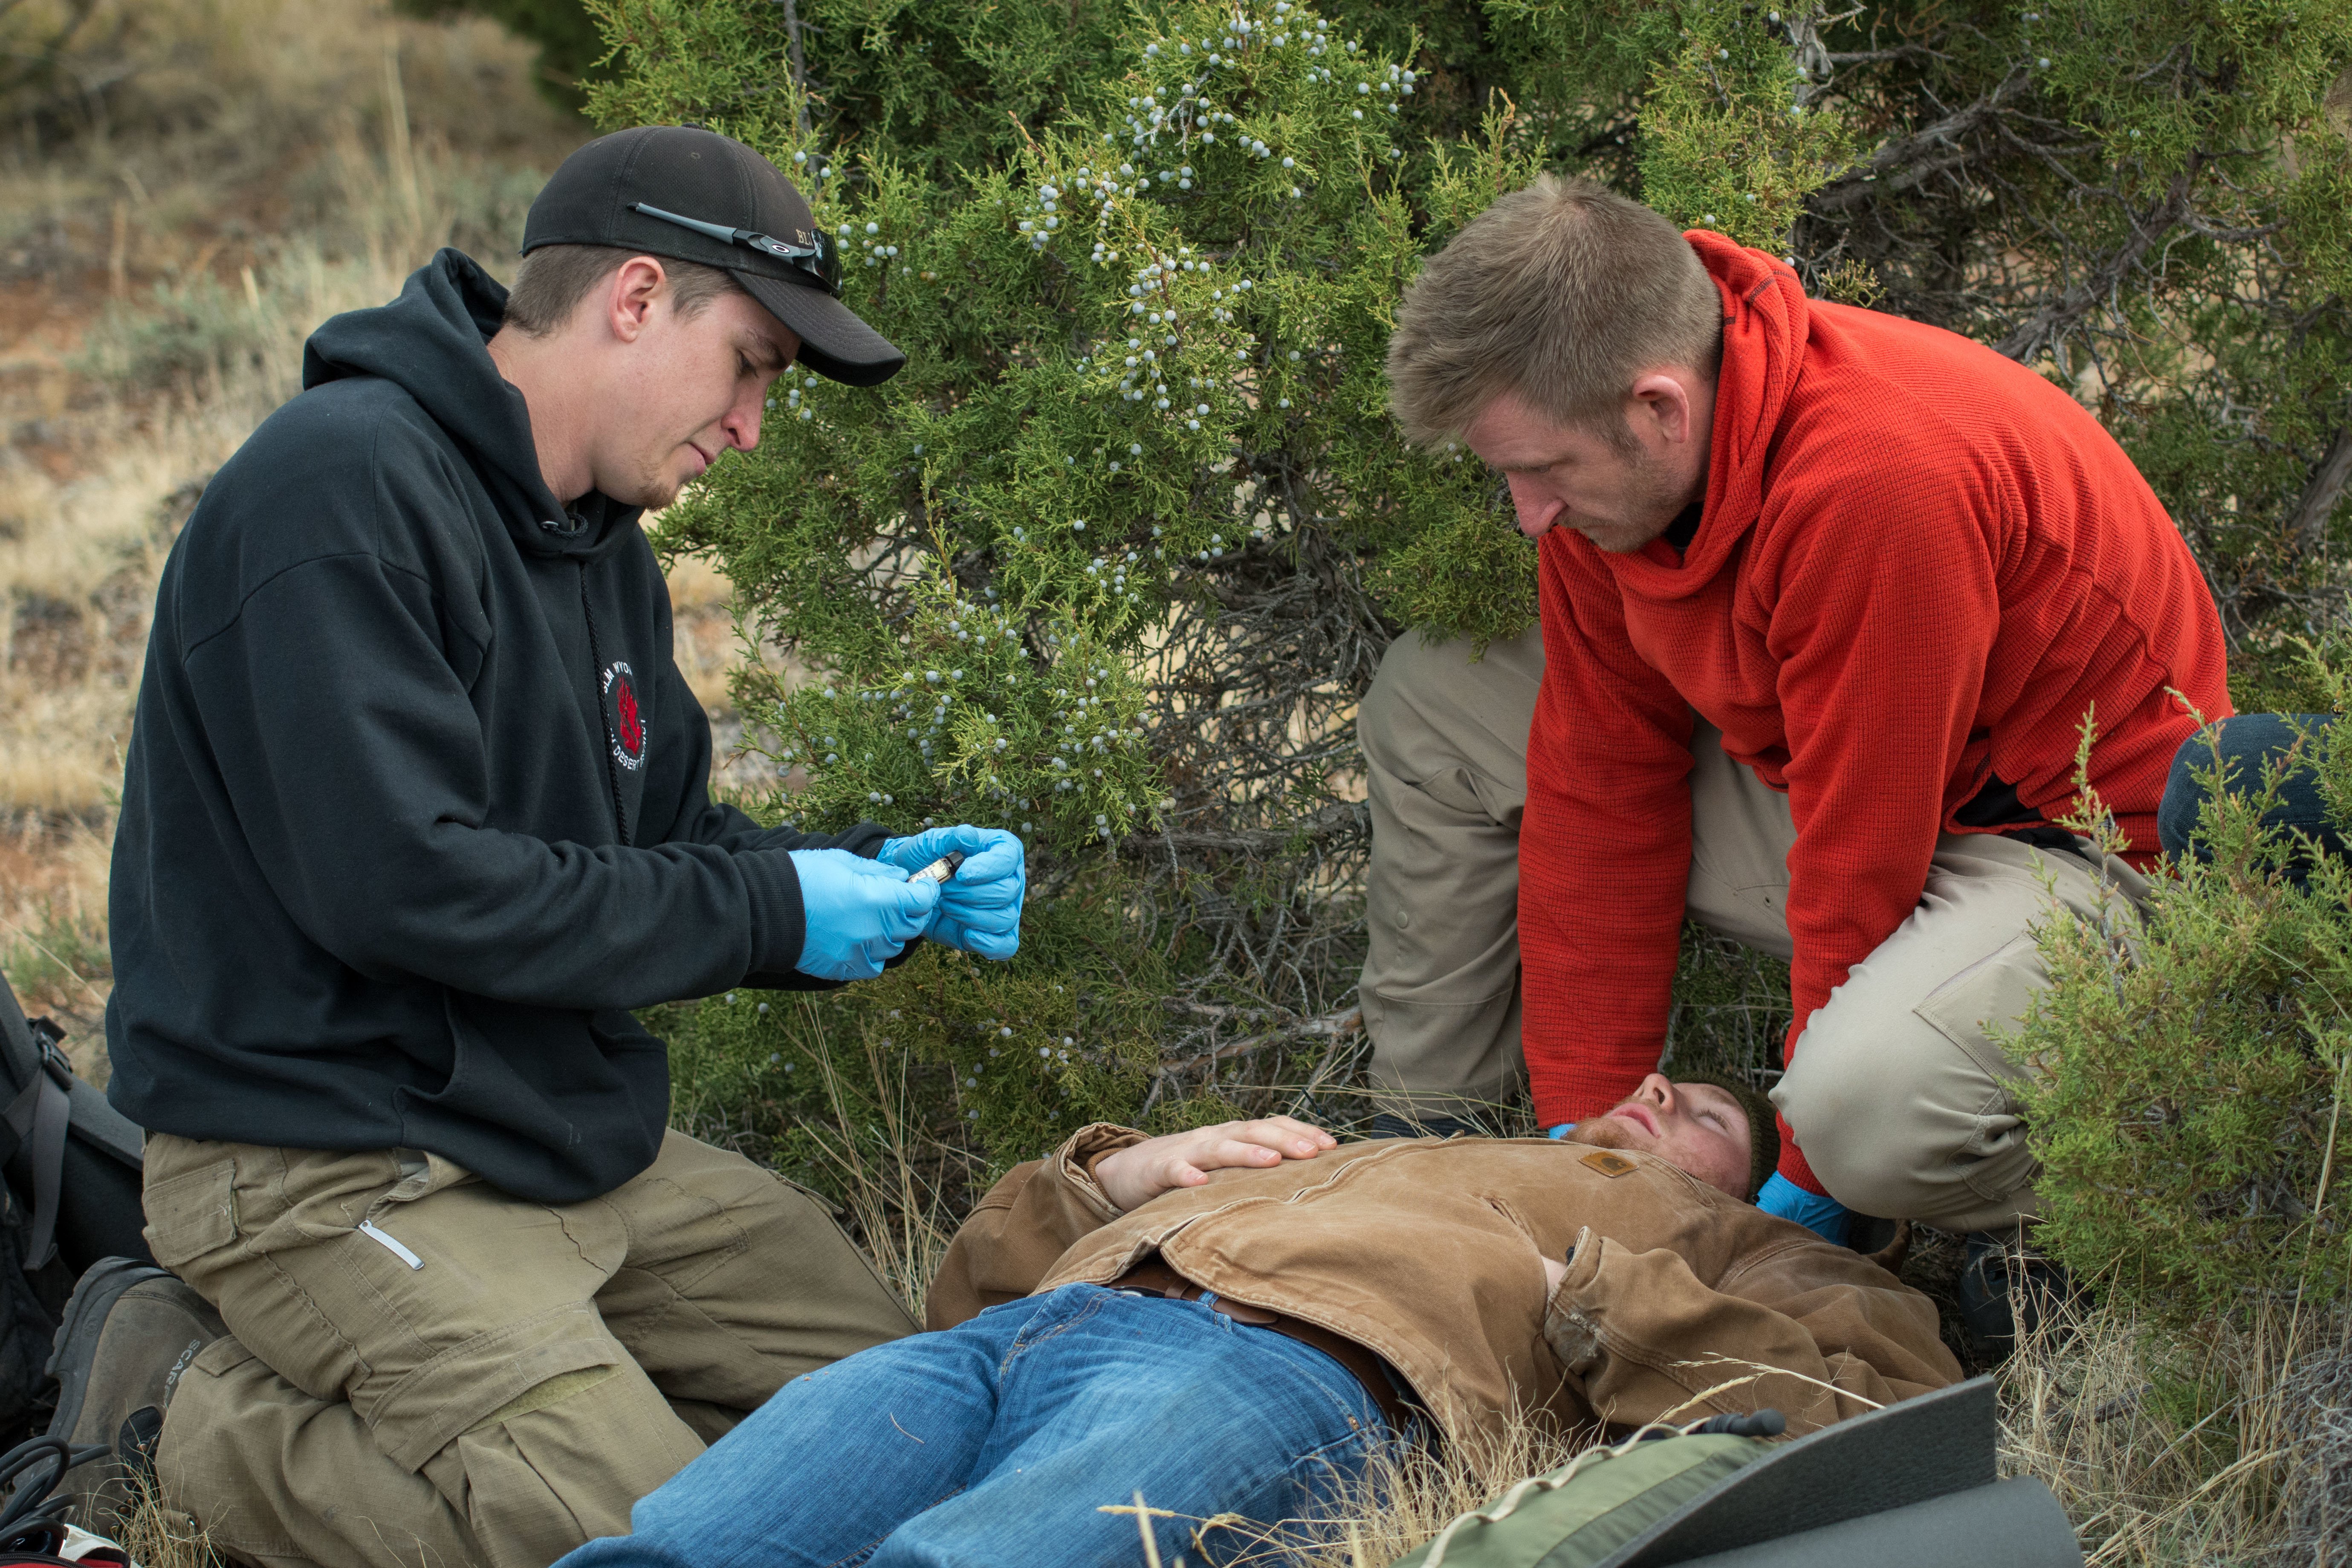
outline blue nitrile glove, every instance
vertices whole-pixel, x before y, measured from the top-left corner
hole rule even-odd
[[[1756,1205],[1764,1212],[1807,1226],[1832,1244],[1845,1246],[1850,1212],[1833,1198],[1808,1192],[1777,1171],[1764,1183],[1756,1198]]]
[[[1549,1129],[1547,1136],[1553,1140],[1562,1140],[1574,1131],[1577,1124],[1573,1122],[1563,1122]]]
[[[1025,852],[1022,842],[1012,833],[963,824],[929,829],[910,837],[887,839],[877,855],[879,860],[909,874],[955,850],[966,857],[952,878],[941,889],[937,915],[926,935],[932,941],[995,960],[1011,959],[1018,951],[1020,913],[1025,892]]]
[[[839,848],[789,851],[799,879],[805,916],[805,937],[796,971],[832,982],[872,978],[911,941],[922,935],[934,916],[940,897],[939,887],[927,879],[910,882],[902,869]]]

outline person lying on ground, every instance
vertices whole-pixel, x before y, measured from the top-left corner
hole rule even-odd
[[[997,1183],[955,1237],[929,1294],[927,1333],[868,1350],[796,1381],[634,1510],[634,1534],[589,1542],[562,1568],[708,1568],[711,1563],[1070,1566],[1139,1560],[1146,1525],[1163,1561],[1229,1562],[1257,1532],[1203,1521],[1310,1521],[1345,1492],[1385,1444],[1419,1438],[1487,1444],[1521,1418],[1559,1429],[1777,1406],[1798,1432],[1958,1381],[1932,1303],[1876,1264],[1748,1203],[1779,1153],[1769,1104],[1727,1085],[1652,1078],[1569,1141],[1460,1139],[1348,1142],[1284,1116],[1158,1137],[1097,1123]]]
[[[626,1521],[628,1508],[792,1377],[917,1326],[821,1205],[742,1157],[670,1132],[667,1053],[631,1010],[742,986],[813,988],[875,975],[918,937],[1001,959],[1019,945],[1023,846],[1003,830],[959,825],[900,838],[870,823],[830,837],[761,824],[709,798],[710,722],[673,659],[669,595],[639,519],[760,435],[768,390],[789,364],[857,388],[887,380],[905,357],[840,303],[838,261],[791,182],[751,148],[699,127],[639,127],[590,142],[563,163],[530,207],[512,292],[457,251],[441,250],[387,306],[338,316],[308,341],[304,391],[264,423],[212,480],[165,564],[131,745],[111,886],[115,987],[107,1011],[114,1104],[151,1131],[144,1172],[149,1246],[180,1279],[95,1269],[67,1311],[56,1432],[155,1470],[163,1499],[230,1556],[267,1563],[542,1565]],[[968,856],[947,882],[908,878],[952,850]],[[87,1503],[114,1461],[69,1478]]]

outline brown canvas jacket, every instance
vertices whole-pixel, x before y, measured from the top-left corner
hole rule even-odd
[[[1512,1410],[1565,1422],[1635,1423],[1777,1406],[1799,1433],[1958,1381],[1961,1369],[1938,1339],[1935,1305],[1866,1258],[1711,1189],[1662,1159],[1539,1139],[1365,1141],[1267,1169],[1225,1169],[1121,1215],[1091,1177],[1095,1162],[1144,1135],[1100,1123],[1081,1130],[1047,1159],[1014,1168],[988,1193],[954,1238],[928,1299],[929,1327],[948,1328],[991,1306],[1076,1282],[1106,1284],[1156,1251],[1181,1276],[1224,1297],[1308,1321],[1374,1350],[1397,1370],[1454,1441],[1500,1435]],[[1547,1300],[1543,1258],[1568,1258],[1568,1277]]]

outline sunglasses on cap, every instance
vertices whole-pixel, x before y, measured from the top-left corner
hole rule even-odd
[[[717,225],[671,213],[643,203],[634,203],[629,209],[688,229],[721,242],[737,245],[771,258],[782,260],[835,299],[840,296],[841,271],[840,256],[833,237],[821,229],[813,231],[808,246],[794,246],[761,233]]]

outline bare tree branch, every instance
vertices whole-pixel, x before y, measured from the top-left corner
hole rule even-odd
[[[2352,475],[2352,425],[2339,429],[2289,518],[2289,531],[2302,549],[2316,552],[2324,546],[2326,522]]]
[[[1284,826],[1267,829],[1216,830],[1170,829],[1158,834],[1133,834],[1120,842],[1123,853],[1148,856],[1172,850],[1182,852],[1221,852],[1260,857],[1330,840],[1370,835],[1370,805],[1361,802],[1337,802]]]
[[[1172,1074],[1194,1070],[1256,1054],[1273,1048],[1320,1038],[1337,1040],[1362,1030],[1361,1008],[1350,1005],[1314,1017],[1296,1020],[1285,1026],[1219,1046],[1197,1055],[1166,1058],[1159,1065],[1160,1073]]]
[[[807,104],[808,82],[802,36],[802,25],[797,13],[795,0],[781,0],[787,37],[787,48],[792,78],[795,88],[796,127],[801,135],[806,136],[810,130]]]
[[[2201,154],[2192,154],[2189,167],[2175,176],[2163,201],[2131,218],[2131,237],[2088,276],[2067,288],[2058,298],[2044,304],[2031,319],[1993,346],[1998,353],[2021,363],[2029,361],[2065,335],[2081,320],[2105,306],[2127,277],[2137,270],[2158,241],[2180,223],[2189,209],[2189,197],[2204,160]]]
[[[1979,100],[1907,136],[1894,139],[1882,145],[1860,169],[1824,184],[1809,198],[1808,206],[1821,214],[1850,211],[1881,195],[1908,191],[1934,174],[1966,162],[1969,154],[1960,144],[1964,137],[1995,120],[2011,101],[2023,91],[2030,79],[2020,68]]]

